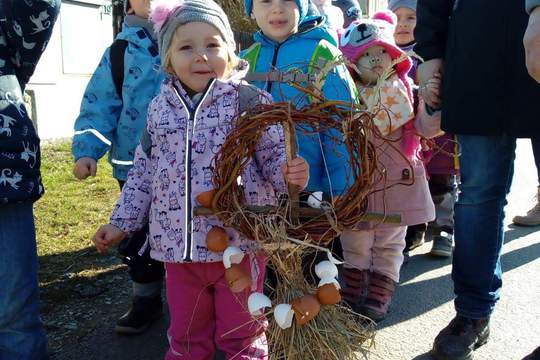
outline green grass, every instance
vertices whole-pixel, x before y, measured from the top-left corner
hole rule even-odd
[[[95,271],[103,270],[103,257],[97,254],[91,243],[91,237],[100,225],[107,223],[113,206],[119,194],[118,185],[115,179],[111,177],[112,169],[105,159],[99,162],[97,176],[83,181],[76,180],[72,174],[73,164],[70,141],[62,141],[44,145],[42,149],[42,176],[46,195],[35,204],[35,212],[38,248],[38,254],[40,258],[40,280],[42,285],[53,282],[68,272],[89,276]]]

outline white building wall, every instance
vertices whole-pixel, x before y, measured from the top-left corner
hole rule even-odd
[[[26,89],[34,94],[35,117],[34,121],[37,122],[38,134],[43,139],[65,138],[73,136],[73,124],[78,114],[82,97],[88,82],[104,51],[113,40],[111,4],[111,0],[87,0],[85,1],[62,1],[61,11],[48,46],[42,57]]]

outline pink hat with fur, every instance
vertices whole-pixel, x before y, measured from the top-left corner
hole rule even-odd
[[[353,21],[347,28],[339,31],[340,43],[340,49],[348,60],[355,63],[366,50],[373,46],[381,46],[385,48],[393,60],[397,59],[405,53],[396,45],[394,38],[394,32],[397,21],[396,15],[389,11],[382,11],[375,14],[372,19],[362,19]],[[402,78],[407,74],[412,66],[412,62],[408,56],[399,63],[395,65],[396,71],[399,77]]]

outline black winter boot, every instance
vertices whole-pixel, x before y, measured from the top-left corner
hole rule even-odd
[[[153,297],[143,297],[135,296],[133,297],[132,306],[128,312],[118,319],[117,324],[116,323],[115,331],[120,334],[139,334],[145,331],[153,321],[162,316],[162,304],[161,295]]]
[[[438,360],[469,360],[473,359],[473,354],[476,349],[488,342],[490,332],[489,327],[489,317],[477,320],[457,315],[437,336],[434,342],[432,353],[433,357]]]

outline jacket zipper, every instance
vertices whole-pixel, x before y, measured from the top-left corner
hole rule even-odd
[[[293,35],[289,38],[287,39],[283,42],[278,44],[276,48],[274,50],[273,57],[271,65],[271,70],[273,70],[274,69],[277,62],[277,58],[279,50],[281,46],[292,38],[296,37],[300,34],[310,31],[319,26],[321,25],[319,24],[315,24],[315,26],[309,28],[304,30],[299,30],[299,32]],[[266,88],[266,92],[271,93],[273,82],[268,80]]]
[[[280,48],[283,43],[279,43],[275,49],[274,50],[271,66],[271,71],[274,69],[277,62],[277,58],[278,54]],[[267,87],[266,91],[271,94],[272,87],[273,83],[273,81],[268,81],[267,83]]]
[[[192,211],[191,194],[191,157],[192,139],[196,125],[197,114],[201,106],[213,85],[216,79],[212,79],[207,86],[202,97],[200,99],[194,106],[194,110],[187,107],[181,96],[175,88],[176,94],[189,114],[188,128],[186,132],[186,137],[185,180],[186,187],[185,188],[185,205],[186,209],[185,211],[184,238],[187,240],[184,249],[183,262],[192,262],[192,248],[193,246],[191,234]]]

